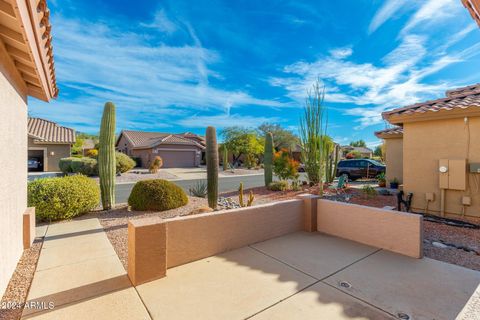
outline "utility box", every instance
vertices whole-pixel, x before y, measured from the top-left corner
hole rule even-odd
[[[466,190],[466,178],[467,172],[466,168],[467,166],[465,158],[460,160],[440,159],[439,162],[439,184],[441,189],[459,190],[463,191]]]
[[[469,172],[472,173],[480,173],[480,163],[470,163],[469,166]]]

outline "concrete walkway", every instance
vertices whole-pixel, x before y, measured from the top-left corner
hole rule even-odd
[[[47,227],[39,228],[39,232],[46,232],[45,239],[27,300],[27,305],[24,310],[22,319],[143,319],[151,319],[136,291],[132,286],[124,269],[102,227],[97,219],[86,219],[62,223],[52,224]]]

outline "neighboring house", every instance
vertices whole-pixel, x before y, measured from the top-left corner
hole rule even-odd
[[[55,98],[58,93],[55,78],[55,71],[52,46],[51,26],[49,22],[49,14],[45,0],[1,0],[0,5],[0,147],[2,151],[2,164],[0,168],[0,215],[1,219],[0,228],[0,295],[2,295],[25,247],[30,244],[26,235],[30,235],[28,223],[24,222],[24,214],[31,214],[32,210],[27,210],[27,152],[28,148],[27,129],[27,101],[29,96],[45,101]]]
[[[354,151],[359,153],[362,159],[363,158],[372,158],[373,155],[373,151],[371,149],[364,147],[355,147],[347,145],[341,147],[343,157],[345,158],[347,154]]]
[[[96,143],[98,142],[92,139],[85,139],[83,140],[82,149],[82,153],[85,157],[87,155],[88,151],[95,149],[95,147]]]
[[[423,102],[382,113],[384,119],[398,128],[376,132],[377,137],[384,139],[386,143],[387,173],[389,177],[402,173],[404,177],[396,177],[402,180],[405,193],[413,193],[412,207],[414,211],[424,212],[428,206],[428,212],[436,214],[464,214],[470,216],[480,216],[480,84],[469,86],[447,91],[445,98]]]
[[[28,170],[32,171],[55,172],[60,171],[59,164],[59,159],[71,156],[71,147],[75,142],[75,133],[74,129],[61,126],[54,122],[39,118],[28,118]]]
[[[480,27],[480,0],[462,0],[462,2],[464,5],[469,11],[472,17],[477,23]]]
[[[148,168],[156,156],[160,156],[163,161],[163,167],[169,168],[176,167],[196,167],[200,165],[202,158],[202,154],[205,149],[205,143],[203,137],[190,133],[177,134],[153,132],[122,130],[116,142],[116,149],[134,158],[140,159],[141,167]]]

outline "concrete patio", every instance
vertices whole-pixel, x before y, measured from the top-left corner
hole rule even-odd
[[[318,233],[296,232],[169,269],[167,277],[133,287],[97,219],[87,219],[49,226],[28,300],[54,302],[56,308],[49,310],[25,310],[23,318],[46,319],[174,319],[406,319],[453,319],[464,309],[463,319],[478,319],[478,301],[469,300],[479,288],[480,272],[425,258],[415,259],[347,240]]]

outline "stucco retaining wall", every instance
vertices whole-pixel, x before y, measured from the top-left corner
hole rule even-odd
[[[423,218],[421,215],[407,213],[333,201],[323,199],[318,201],[317,208],[318,212],[317,221],[317,230],[324,233],[358,242],[416,258],[421,258],[423,255],[423,226],[422,228]]]
[[[285,201],[238,209],[234,211],[222,212],[222,211],[194,216],[176,218],[167,221],[167,267],[169,268],[187,263],[223,252],[294,232],[304,230],[304,201],[299,199]]]

